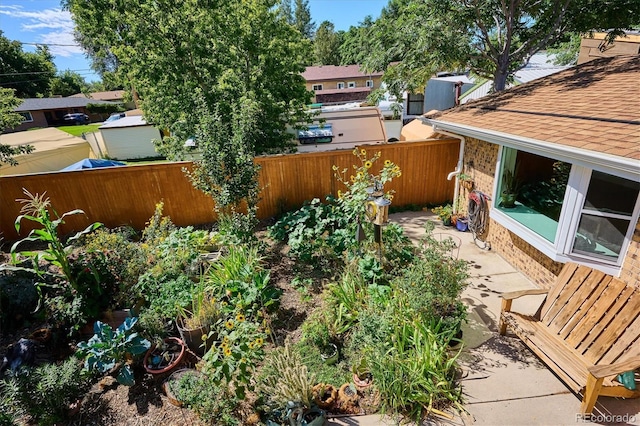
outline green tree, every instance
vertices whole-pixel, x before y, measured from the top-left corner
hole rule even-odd
[[[295,0],[294,21],[294,25],[303,36],[309,40],[313,39],[315,31],[315,22],[311,20],[311,15],[309,7],[309,0]]]
[[[291,0],[280,0],[278,7],[278,14],[279,18],[288,23],[292,25],[294,24],[294,17],[292,4]]]
[[[220,209],[237,203],[237,197],[218,187],[232,169],[243,176],[253,175],[253,165],[244,160],[246,155],[281,152],[292,147],[293,136],[286,132],[286,126],[302,121],[311,98],[301,75],[310,45],[293,26],[286,24],[273,0],[251,0],[219,2],[212,0],[158,1],[154,0],[128,1],[97,0],[88,4],[83,0],[68,0],[66,6],[73,15],[80,42],[92,46],[89,52],[101,51],[99,61],[110,55],[117,66],[112,70],[132,84],[140,95],[142,108],[148,121],[170,132],[171,136],[158,143],[158,150],[172,159],[185,158],[185,140],[194,137],[200,149],[208,145],[222,147],[233,141],[233,149],[225,152],[225,156],[204,155],[200,164],[211,186],[209,191]],[[234,193],[251,194],[252,186],[244,178],[245,188],[236,188]],[[218,128],[209,135],[204,129],[214,125]],[[251,114],[250,120],[244,116],[249,110]],[[241,170],[232,167],[241,166]]]
[[[493,80],[494,90],[503,90],[512,73],[526,64],[533,54],[559,40],[568,32],[584,32],[594,30],[612,30],[611,35],[619,34],[621,29],[631,28],[640,13],[640,3],[636,0],[544,0],[540,1],[498,0],[391,0],[374,25],[370,34],[372,46],[364,63],[365,68],[371,70],[386,70],[384,79],[388,84],[392,80],[405,80],[408,88],[421,86],[434,72],[444,70],[468,69],[479,75]],[[389,68],[390,63],[400,60],[400,64]],[[399,87],[404,83],[395,83],[390,86]]]
[[[85,92],[87,88],[87,84],[84,78],[76,72],[66,70],[57,74],[56,77],[51,80],[50,91],[51,95],[67,97],[75,94]]]
[[[0,29],[0,87],[15,89],[15,95],[19,98],[33,98],[42,96],[46,96],[49,92],[49,85],[54,76],[56,71],[55,66],[52,62],[53,58],[46,46],[37,46],[36,52],[27,52],[23,51],[21,42],[16,41],[12,41],[3,36],[3,32]]]
[[[21,100],[14,96],[14,89],[0,88],[0,133],[9,128],[13,128],[22,123],[24,117],[13,111],[21,104]],[[2,144],[0,144],[0,164],[7,164],[15,166],[19,163],[12,157],[21,154],[33,152],[33,146],[27,145],[23,145],[14,147]]]
[[[358,26],[351,26],[348,31],[344,32],[341,37],[340,53],[341,61],[341,65],[361,64],[367,56],[370,48],[370,32],[374,22],[372,17],[368,14]]]
[[[341,60],[340,55],[340,50],[341,41],[340,34],[334,31],[334,24],[328,21],[323,21],[316,32],[314,40],[314,47],[315,65],[339,65]]]

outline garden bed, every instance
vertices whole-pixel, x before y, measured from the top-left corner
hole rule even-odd
[[[45,198],[29,194],[32,213],[20,219],[35,221],[47,231],[37,234],[41,251],[22,252],[11,271],[0,272],[3,342],[0,351],[12,359],[13,352],[6,345],[31,336],[37,357],[21,359],[26,369],[9,368],[0,386],[0,424],[21,421],[43,424],[66,422],[70,424],[198,424],[288,424],[293,416],[319,422],[328,415],[361,414],[381,411],[418,420],[452,406],[460,409],[461,389],[456,380],[457,335],[466,312],[459,298],[467,278],[467,263],[451,258],[449,242],[434,239],[428,226],[419,248],[413,245],[397,224],[386,224],[386,212],[375,206],[388,206],[392,194],[382,192],[383,183],[400,176],[399,168],[388,161],[375,176],[369,170],[377,158],[355,151],[362,164],[349,180],[334,168],[346,191],[322,203],[316,199],[297,211],[286,214],[270,228],[251,235],[223,228],[215,230],[176,227],[162,213],[161,203],[142,235],[126,229],[109,230],[93,225],[63,243],[55,231],[59,222]],[[174,406],[162,393],[162,384],[174,370],[185,367],[196,368],[198,375],[185,375],[172,386],[173,400],[179,400],[183,407]],[[93,321],[107,311],[129,307],[130,316],[112,326]],[[38,288],[32,297],[10,298],[9,283],[20,277],[23,288]],[[187,330],[201,329],[202,342],[181,343],[176,324]],[[38,343],[30,332],[43,325],[50,330],[50,340]],[[93,337],[79,333],[85,323],[93,325]],[[372,206],[371,195],[387,200]],[[56,396],[38,404],[40,394]],[[28,273],[32,260],[39,274]],[[38,305],[37,314],[24,315]],[[367,190],[373,180],[373,192]]]

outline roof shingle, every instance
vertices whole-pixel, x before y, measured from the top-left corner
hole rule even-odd
[[[433,120],[470,126],[572,147],[607,153],[627,158],[640,159],[640,62],[640,56],[634,55],[598,59],[532,82],[470,102],[460,107],[440,114]]]

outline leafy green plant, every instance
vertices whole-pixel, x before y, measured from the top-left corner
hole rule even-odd
[[[210,332],[217,335],[220,343],[211,347],[203,357],[203,366],[202,371],[208,375],[215,383],[220,384],[224,382],[232,384],[237,399],[244,399],[246,389],[253,390],[251,382],[257,363],[263,359],[266,334],[261,325],[246,318],[242,312],[238,312],[233,316],[229,315],[221,318],[216,325],[215,329]]]
[[[201,420],[209,424],[222,425],[235,425],[239,423],[234,414],[238,401],[226,383],[218,384],[205,375],[201,374],[193,374],[185,373],[175,382],[171,382],[171,390],[175,397],[186,407],[194,410]]]
[[[445,223],[446,223],[450,220],[453,213],[453,206],[450,204],[446,204],[444,205],[438,206],[431,209],[433,213],[434,213],[439,216],[440,219]]]
[[[456,360],[460,352],[450,355],[447,343],[451,336],[450,332],[441,332],[437,323],[425,323],[417,321],[401,321],[394,328],[391,347],[380,346],[367,357],[366,361],[374,378],[376,387],[381,395],[381,405],[384,411],[388,411],[402,413],[414,421],[419,422],[431,411],[441,407],[443,403],[454,403],[461,409],[461,387],[455,384]]]
[[[58,227],[64,223],[64,217],[85,213],[79,209],[67,212],[60,216],[51,208],[50,199],[45,197],[46,193],[33,195],[28,190],[23,189],[26,199],[19,200],[23,205],[20,215],[16,218],[15,225],[16,232],[20,232],[21,224],[24,219],[39,224],[40,228],[33,229],[26,238],[18,241],[11,247],[12,258],[16,264],[17,247],[24,242],[38,242],[46,244],[46,248],[42,250],[21,252],[21,255],[29,257],[32,261],[34,271],[39,274],[53,274],[40,268],[40,262],[45,261],[59,268],[61,272],[58,276],[66,280],[75,291],[82,291],[78,283],[78,278],[73,272],[68,256],[72,250],[72,246],[65,245],[58,234]],[[100,226],[100,223],[94,223],[67,240],[67,244],[91,232]]]
[[[79,342],[77,355],[85,360],[84,369],[90,371],[96,371],[102,374],[118,370],[117,381],[122,384],[129,386],[134,384],[133,372],[130,365],[127,361],[132,356],[139,355],[147,351],[150,347],[150,342],[140,337],[132,330],[137,321],[134,316],[126,319],[115,331],[107,324],[97,321],[94,326],[94,336],[87,342]]]
[[[54,364],[45,364],[31,369],[23,368],[16,373],[11,373],[0,382],[0,424],[8,424],[21,423],[28,418],[33,422],[43,425],[58,424],[66,419],[70,405],[76,401],[91,386],[91,377],[83,372],[81,367],[77,360],[70,358],[58,365]]]

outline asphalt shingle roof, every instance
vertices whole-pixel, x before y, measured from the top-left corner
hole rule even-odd
[[[95,100],[78,97],[65,97],[63,98],[28,98],[23,100],[22,104],[15,109],[16,112],[27,111],[46,110],[53,109],[74,108],[85,107],[89,104],[117,104],[113,102]]]
[[[336,65],[323,65],[321,66],[313,66],[307,67],[304,73],[302,74],[306,81],[312,81],[333,80],[353,78],[378,77],[382,75],[382,72],[365,73],[360,70],[360,65],[334,66]]]
[[[634,55],[598,59],[475,101],[433,117],[435,121],[447,122],[529,138],[551,143],[600,152],[633,159],[640,159],[640,56]]]

